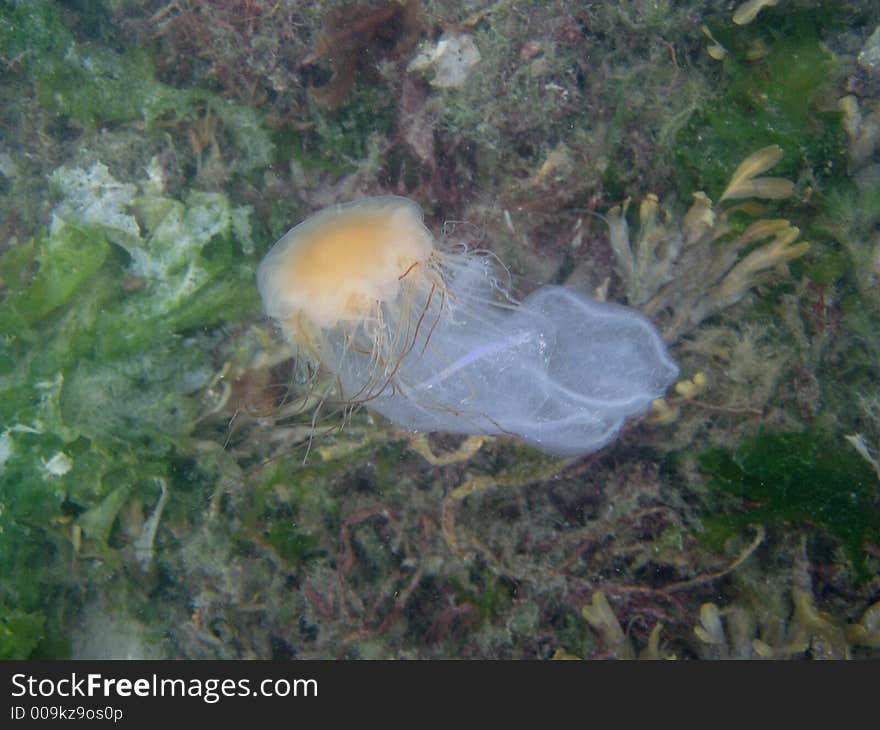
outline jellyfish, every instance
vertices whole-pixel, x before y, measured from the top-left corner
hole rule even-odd
[[[270,250],[258,267],[258,286],[266,314],[278,323],[286,338],[299,354],[335,373],[346,403],[371,408],[399,427],[410,431],[514,436],[553,456],[572,457],[592,453],[609,443],[627,420],[643,415],[676,379],[678,371],[652,321],[633,308],[597,301],[563,286],[542,286],[519,302],[510,297],[498,277],[498,263],[483,251],[439,245],[424,224],[421,210],[415,202],[400,196],[380,196],[337,205],[319,211],[287,232]]]

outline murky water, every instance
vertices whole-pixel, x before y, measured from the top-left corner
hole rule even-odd
[[[6,2],[0,11],[3,106],[0,119],[0,657],[349,658],[778,658],[873,657],[880,645],[880,297],[880,18],[872,2],[513,2],[192,1],[88,2]],[[603,422],[603,445],[540,450],[543,438],[511,428],[509,413],[528,419],[577,399],[513,373],[523,343],[497,323],[542,286],[566,286],[578,302],[609,301],[632,309],[680,370],[666,394]],[[440,256],[478,262],[482,285],[441,267],[409,288],[429,259],[393,259],[387,286],[409,293],[404,317],[391,318],[381,291],[355,286],[328,322],[297,318],[313,301],[266,316],[257,288],[258,263],[287,229],[327,206],[380,195],[405,196],[420,205]],[[539,351],[569,383],[616,383],[631,370],[590,355],[597,342],[574,307],[541,334]],[[442,416],[397,421],[448,430],[413,434],[379,416],[426,407],[412,396],[442,383]],[[337,249],[361,259],[317,267],[331,284],[372,266],[358,235]],[[434,365],[424,358],[466,324],[468,342]],[[636,357],[631,328],[620,326],[603,345]],[[369,367],[367,396],[354,391],[345,362]],[[469,429],[449,425],[477,409]],[[481,362],[494,368],[489,379],[471,372]]]

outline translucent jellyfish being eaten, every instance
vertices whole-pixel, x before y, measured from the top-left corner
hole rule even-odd
[[[266,313],[278,322],[298,353],[317,361],[337,375],[345,400],[377,411],[399,427],[413,431],[515,436],[554,456],[579,456],[598,450],[612,440],[627,419],[643,415],[675,379],[678,371],[653,323],[635,309],[596,301],[561,286],[543,286],[517,304],[508,297],[496,279],[496,266],[490,256],[461,247],[451,251],[437,246],[423,222],[420,207],[404,197],[382,196],[325,208],[293,228],[275,244],[258,267],[258,285]]]

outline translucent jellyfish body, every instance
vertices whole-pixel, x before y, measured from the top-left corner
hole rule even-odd
[[[287,338],[301,352],[336,373],[346,401],[374,409],[401,428],[415,431],[516,436],[550,454],[561,456],[585,455],[607,445],[627,419],[643,415],[679,373],[653,323],[634,309],[593,300],[565,287],[544,286],[516,304],[502,294],[492,259],[476,252],[440,250],[424,224],[419,206],[404,197],[385,196],[327,208],[296,226],[277,242],[258,267],[258,283],[266,313],[279,322]]]

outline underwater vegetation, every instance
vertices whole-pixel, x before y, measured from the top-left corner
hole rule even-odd
[[[72,32],[63,24],[56,3],[39,1],[32,3],[12,3],[11,8],[4,11],[4,22],[0,31],[0,46],[7,63],[12,63],[33,80],[39,105],[48,112],[88,129],[119,122],[141,121],[150,127],[193,117],[208,110],[219,119],[242,154],[238,172],[247,173],[270,162],[272,148],[270,140],[254,110],[233,104],[204,89],[180,89],[162,83],[157,79],[153,62],[143,49],[134,48],[121,51],[98,45],[77,43]]]
[[[0,81],[5,101],[0,120],[0,657],[152,657],[773,658],[876,657],[878,648],[878,473],[880,469],[880,255],[880,80],[873,65],[878,11],[871,2],[622,2],[387,0],[159,0],[90,2],[0,2]],[[464,322],[486,324],[483,307],[502,287],[512,308],[497,312],[495,337],[476,334],[464,345],[438,323],[431,340],[446,347],[443,365],[409,380],[434,392],[470,367],[522,361],[504,324],[530,291],[577,292],[579,307],[637,307],[680,369],[679,380],[642,420],[629,420],[599,452],[562,459],[503,435],[409,432],[394,425],[396,409],[353,408],[351,392],[387,381],[368,354],[346,360],[344,327],[283,320],[280,334],[260,311],[257,266],[289,226],[330,205],[385,196],[420,207],[434,248],[446,252],[465,242],[471,257],[416,283],[415,269],[390,284],[413,295],[400,312],[435,320],[440,301],[470,303]],[[499,376],[480,385],[497,407],[528,392]],[[401,362],[393,335],[412,317],[387,314],[387,363]],[[370,353],[378,337],[364,325],[354,339]],[[478,304],[462,294],[467,279],[484,290]]]
[[[743,228],[730,220],[737,214],[748,213],[748,206],[735,206],[716,211],[707,195],[700,191],[693,194],[694,202],[677,226],[672,223],[672,216],[662,210],[656,195],[648,195],[640,205],[638,236],[631,243],[626,216],[629,200],[620,207],[616,206],[608,213],[609,239],[627,290],[627,299],[651,315],[670,319],[664,326],[664,338],[673,342],[700,322],[735,304],[768,277],[771,270],[802,256],[809,250],[809,243],[797,240],[801,231],[783,219],[758,220]],[[777,146],[769,146],[755,152],[739,164],[719,200],[784,199],[792,195],[794,184],[783,178],[762,176],[782,159],[782,150]]]
[[[877,617],[880,604],[871,605],[857,622],[851,622],[844,626],[816,607],[802,544],[792,572],[790,601],[792,605],[791,618],[774,621],[765,613],[739,606],[723,609],[713,602],[703,603],[699,608],[698,620],[685,649],[700,658],[713,659],[762,659],[805,657],[836,659],[849,659],[863,647],[875,647],[879,639]],[[664,640],[662,622],[655,623],[644,646],[637,653],[637,647],[623,630],[607,598],[601,591],[597,591],[582,609],[582,616],[598,639],[599,646],[605,656],[620,659],[678,659]],[[560,647],[552,658],[556,660],[577,660],[583,658]]]
[[[786,174],[794,170],[811,170],[816,177],[838,174],[832,161],[839,160],[845,143],[835,88],[844,74],[844,67],[822,42],[819,30],[838,20],[845,11],[834,7],[842,3],[801,3],[799,8],[768,7],[758,19],[743,28],[724,21],[711,20],[704,26],[709,39],[720,47],[722,54],[717,72],[723,82],[721,92],[693,113],[678,133],[675,146],[677,184],[680,189],[720,190],[734,160],[730,155],[734,150],[747,151],[768,144],[778,145],[787,155],[782,171]]]
[[[248,210],[231,206],[223,194],[193,192],[185,203],[162,196],[161,172],[154,166],[140,188],[115,181],[104,166],[95,164],[90,170],[59,168],[51,178],[57,197],[50,230],[9,250],[0,260],[0,274],[5,286],[0,318],[4,338],[0,371],[0,416],[4,425],[2,440],[2,550],[0,554],[3,604],[11,607],[6,621],[14,635],[30,637],[27,651],[8,640],[6,656],[25,656],[38,646],[47,614],[60,600],[62,565],[76,561],[79,550],[104,552],[120,510],[136,498],[154,506],[157,521],[164,505],[170,462],[206,407],[195,395],[213,376],[206,359],[213,340],[197,330],[224,320],[228,313],[249,314],[256,304],[256,295],[246,296],[251,275],[242,246],[250,242]],[[131,541],[135,551],[152,551],[156,525],[145,518]]]
[[[746,524],[781,525],[807,525],[833,536],[843,548],[857,578],[864,581],[872,576],[866,553],[869,543],[876,545],[880,537],[880,479],[867,462],[852,457],[855,451],[838,436],[821,432],[777,433],[764,431],[743,441],[734,452],[712,451],[699,456],[699,467],[710,476],[714,488],[742,499],[747,506],[709,521],[717,539],[719,530],[730,530]]]

